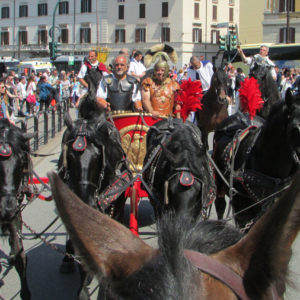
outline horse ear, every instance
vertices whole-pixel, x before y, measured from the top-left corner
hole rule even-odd
[[[71,132],[74,126],[73,123],[73,121],[69,113],[67,111],[64,116],[64,121],[66,125],[70,132]]]
[[[48,174],[54,199],[61,218],[65,225],[76,250],[85,267],[99,278],[104,277],[116,279],[121,279],[138,270],[155,255],[157,251],[132,234],[127,228],[105,215],[87,205],[74,194],[62,181],[54,172]]]
[[[233,246],[222,251],[218,255],[219,259],[223,260],[229,257],[237,260],[236,264],[240,265],[239,270],[242,270],[243,280],[247,294],[252,299],[263,299],[262,294],[265,293],[272,283],[278,283],[286,275],[290,254],[291,246],[295,239],[300,228],[300,187],[299,183],[300,177],[300,170],[295,177],[293,183],[289,189],[273,206],[264,216],[260,218],[246,236]],[[282,293],[285,291],[281,290],[277,293]]]
[[[38,133],[36,132],[32,133],[23,133],[23,138],[27,141],[34,137],[36,137]]]

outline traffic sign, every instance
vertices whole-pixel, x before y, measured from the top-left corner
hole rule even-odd
[[[53,35],[54,33],[54,37],[55,41],[57,41],[61,34],[61,30],[60,27],[56,26],[54,28],[54,32],[53,29],[53,25],[49,30],[49,35],[53,40]]]

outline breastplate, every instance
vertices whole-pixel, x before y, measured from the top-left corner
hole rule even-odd
[[[108,93],[107,97],[107,101],[111,104],[111,110],[133,110],[133,106],[132,97],[133,92],[134,84],[129,82],[125,79],[126,80],[122,80],[112,79],[112,80],[111,84],[107,84]]]
[[[172,115],[173,111],[174,103],[174,93],[170,84],[165,86],[162,86],[158,88],[153,86],[150,89],[151,104],[153,109],[156,111],[160,112],[161,115],[163,115],[167,116]]]

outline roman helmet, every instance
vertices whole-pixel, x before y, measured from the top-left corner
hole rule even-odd
[[[165,68],[164,79],[168,77],[169,75],[169,65],[168,63],[169,59],[172,63],[176,64],[178,59],[177,56],[176,52],[171,46],[164,44],[157,44],[150,48],[146,53],[144,59],[144,64],[146,68],[149,68],[153,63],[154,65],[154,73],[160,68]]]

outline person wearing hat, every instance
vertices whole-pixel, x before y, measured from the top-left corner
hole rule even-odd
[[[173,62],[176,62],[177,57],[174,49],[167,45],[161,44],[153,47],[146,53],[145,58],[145,62],[151,62],[156,61],[156,57],[159,61],[155,63],[154,68],[153,74],[151,76],[144,79],[141,84],[142,86],[142,103],[144,108],[146,112],[151,113],[154,118],[157,118],[161,116],[174,116],[175,96],[176,92],[180,89],[178,82],[172,80],[169,75],[169,65],[166,60],[172,57]],[[175,110],[178,110],[177,106]]]
[[[128,70],[129,63],[129,59],[124,55],[117,55],[113,62],[113,73],[106,76],[100,81],[97,91],[96,95],[96,99],[100,107],[101,107],[110,111],[132,111],[136,110],[141,111],[142,109],[141,98],[140,92],[138,88],[138,80],[134,77],[127,74]]]

